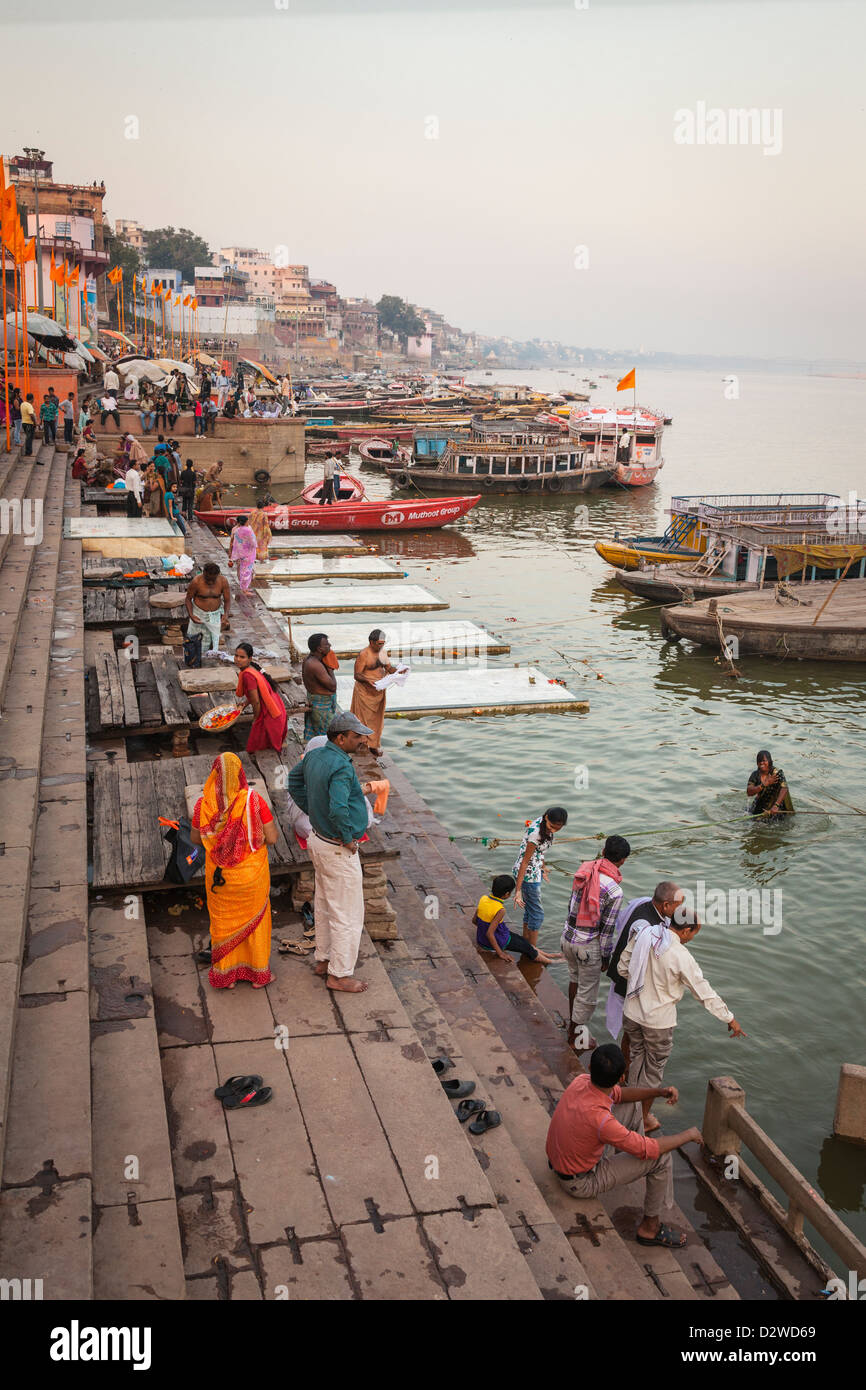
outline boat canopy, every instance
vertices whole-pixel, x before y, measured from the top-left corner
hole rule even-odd
[[[604,407],[574,409],[569,414],[569,426],[573,429],[584,429],[598,427],[614,426],[624,429],[635,429],[649,431],[663,428],[664,422],[663,416],[649,411],[645,408],[616,410]]]

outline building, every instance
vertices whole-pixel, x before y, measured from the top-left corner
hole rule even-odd
[[[40,293],[40,268],[43,305],[46,311],[77,334],[81,328],[82,341],[95,340],[98,328],[97,283],[108,267],[108,253],[94,249],[95,231],[92,219],[88,217],[43,213],[40,200],[40,234],[36,261],[25,266],[25,292],[28,306],[38,305]],[[62,290],[49,279],[53,261],[54,265],[78,268],[77,280]],[[36,234],[36,215],[32,213],[22,217],[28,239]]]
[[[37,234],[36,213],[38,200],[39,221],[38,234],[41,243],[43,228],[49,229],[52,239],[56,234],[56,219],[61,224],[75,225],[85,238],[80,249],[89,253],[82,274],[92,279],[97,316],[106,323],[108,318],[108,300],[104,275],[109,266],[105,249],[104,182],[87,184],[68,184],[54,181],[53,162],[37,151],[30,156],[25,154],[4,159],[4,170],[7,182],[13,185],[22,226],[30,228],[30,218],[33,214],[32,234]],[[53,287],[44,270],[44,253],[41,295],[38,270],[35,279],[35,297],[27,304],[52,306]],[[61,238],[71,252],[72,232],[60,232]],[[90,220],[93,235],[82,233],[83,223]]]
[[[353,346],[362,348],[375,349],[378,344],[378,312],[369,299],[352,299],[341,300],[340,305],[344,341]]]
[[[228,302],[235,305],[247,303],[249,278],[246,272],[236,270],[228,265],[195,267],[195,295],[201,307],[222,307]]]
[[[114,225],[115,236],[137,251],[139,254],[143,254],[145,245],[143,229],[137,221],[117,218]]]

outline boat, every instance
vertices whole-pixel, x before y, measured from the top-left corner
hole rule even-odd
[[[362,460],[369,465],[392,471],[408,465],[411,461],[411,451],[398,445],[396,455],[389,441],[379,438],[351,442],[357,445]]]
[[[661,453],[661,444],[664,427],[664,414],[643,407],[616,410],[603,407],[571,409],[568,418],[569,437],[576,443],[586,448],[597,462],[615,466],[612,483],[628,487],[646,486],[653,483],[664,462]]]
[[[474,415],[469,431],[420,429],[415,432],[412,465],[391,474],[399,487],[416,484],[425,491],[470,492],[481,488],[483,494],[504,493],[555,497],[561,493],[598,489],[611,475],[612,469],[587,461],[583,450],[572,445],[563,436],[559,425],[531,419],[489,421]]]
[[[612,540],[596,542],[594,548],[604,560],[618,570],[635,571],[648,565],[693,564],[703,555],[711,541],[724,527],[754,525],[810,530],[826,525],[831,509],[840,507],[840,498],[831,494],[775,494],[704,495],[683,495],[672,497],[668,511],[672,520],[663,535],[624,538],[616,531]],[[758,573],[746,573],[745,579],[759,578]]]
[[[662,608],[661,612],[662,634],[667,641],[689,640],[718,650],[735,639],[736,660],[748,655],[771,656],[776,662],[786,658],[860,663],[866,661],[866,578],[857,578],[844,582],[840,580],[789,584],[782,596],[773,588]]]
[[[262,508],[273,530],[293,532],[343,532],[413,530],[441,527],[459,520],[480,502],[481,498],[478,494],[471,496],[451,496],[406,502],[386,499],[336,502],[330,505],[309,504],[288,506],[270,505]],[[230,527],[241,516],[248,514],[250,508],[234,507],[195,513],[197,521],[214,526]]]

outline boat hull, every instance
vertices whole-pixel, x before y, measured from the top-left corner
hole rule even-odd
[[[737,656],[758,655],[780,660],[789,659],[866,663],[866,578],[841,581],[819,581],[788,586],[800,603],[790,606],[778,603],[774,589],[732,595],[723,603],[714,599],[662,608],[660,616],[662,633],[667,640],[683,638],[719,651],[719,619],[725,640],[736,638]]]
[[[597,541],[594,547],[597,553],[608,563],[618,569],[633,571],[639,569],[641,563],[662,565],[691,563],[699,559],[701,552],[693,549],[663,549],[658,546],[638,547],[634,543],[613,541]]]
[[[612,482],[616,485],[621,485],[627,487],[639,487],[651,485],[654,481],[663,463],[655,465],[645,466],[637,464],[618,464]]]
[[[657,603],[680,604],[686,591],[691,592],[695,598],[709,598],[759,588],[756,581],[736,581],[696,575],[679,567],[666,565],[630,571],[617,569],[614,576],[620,584],[634,594]]]
[[[426,529],[448,525],[466,515],[482,498],[477,494],[473,496],[452,496],[407,502],[388,500],[334,503],[330,505],[270,506],[263,509],[273,530],[278,531],[355,533],[361,531],[385,531]],[[249,507],[195,512],[198,521],[215,526],[231,526],[239,515],[248,515]]]
[[[612,475],[612,470],[601,469],[558,475],[543,475],[535,477],[463,475],[431,469],[414,467],[387,471],[398,486],[411,488],[415,484],[422,492],[446,492],[450,494],[459,494],[470,491],[484,496],[509,495],[513,496],[538,497],[553,501],[565,494],[600,489]]]

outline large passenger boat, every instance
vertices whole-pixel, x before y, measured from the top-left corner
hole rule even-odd
[[[489,421],[475,416],[468,431],[416,430],[412,465],[390,472],[398,486],[416,485],[423,491],[461,493],[540,495],[554,497],[565,492],[580,492],[599,488],[613,475],[614,465],[603,465],[587,457],[587,451],[567,439],[558,425],[531,419]]]
[[[661,444],[665,421],[663,414],[644,408],[616,410],[600,407],[572,409],[568,417],[569,438],[585,450],[596,463],[612,468],[614,482],[627,487],[646,486],[654,481],[664,462],[661,453]]]

